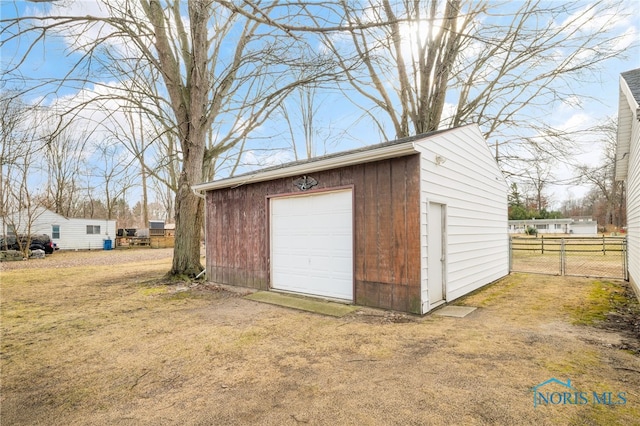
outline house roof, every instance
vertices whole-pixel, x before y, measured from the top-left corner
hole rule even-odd
[[[640,103],[640,68],[634,70],[628,71],[621,74],[622,78],[626,81],[630,91],[635,99],[637,104]]]
[[[628,162],[630,149],[633,120],[640,119],[640,68],[621,73],[620,79],[617,139],[616,150],[616,165],[615,176],[616,180],[625,180],[628,170]]]
[[[561,218],[559,219],[538,219],[512,220],[508,220],[508,225],[517,225],[538,224],[570,224],[574,222],[574,220],[570,218]]]
[[[415,143],[445,133],[454,131],[460,127],[436,131],[373,145],[361,148],[293,162],[266,168],[235,176],[209,182],[192,185],[193,191],[205,191],[233,187],[280,178],[294,176],[342,167],[404,156],[414,154],[418,152],[415,148]]]

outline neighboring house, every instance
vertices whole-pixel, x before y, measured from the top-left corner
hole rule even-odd
[[[63,250],[72,249],[103,249],[105,239],[114,239],[116,234],[116,220],[67,218],[47,209],[40,208],[32,215],[31,234],[47,234],[58,247]],[[9,220],[2,221],[2,230],[4,235],[15,233],[26,233],[26,219],[18,215]],[[16,224],[18,229],[12,230],[12,224]]]
[[[175,223],[171,223],[169,224],[165,224],[164,227],[165,232],[165,236],[175,236]]]
[[[517,220],[508,220],[510,234],[521,234],[525,233],[526,229],[530,227],[534,228],[541,234],[562,234],[585,235],[597,235],[597,222],[589,218],[566,218],[562,219],[539,219]]]
[[[525,220],[508,220],[510,234],[524,234],[528,228],[535,228],[540,234],[566,234],[570,233],[570,226],[573,220],[569,219],[529,219]]]
[[[629,279],[640,300],[640,68],[621,74],[620,83],[616,156],[616,180],[625,180],[626,193],[628,260],[628,267]]]
[[[572,218],[572,221],[570,225],[570,233],[577,235],[596,235],[598,232],[598,222],[590,218],[586,217],[581,217],[579,218]]]
[[[475,124],[270,168],[234,177],[193,186],[194,191],[206,191],[206,270],[209,281],[266,290],[277,290],[331,298],[368,306],[415,313],[423,313],[475,290],[508,274],[507,185],[485,140]]]

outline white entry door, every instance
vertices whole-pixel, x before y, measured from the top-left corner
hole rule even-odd
[[[270,199],[271,269],[271,287],[275,289],[349,300],[353,300],[353,203],[351,189],[333,192],[317,193]]]
[[[437,203],[429,203],[429,207],[427,220],[428,224],[428,239],[427,254],[428,258],[427,267],[429,309],[433,308],[445,302],[445,278],[446,252],[444,243],[445,239],[445,205]]]

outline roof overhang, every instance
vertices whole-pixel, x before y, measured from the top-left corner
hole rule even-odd
[[[627,179],[629,157],[632,133],[634,120],[640,120],[640,107],[624,77],[621,74],[620,81],[618,119],[618,125],[616,137],[615,175],[615,179],[619,181]]]
[[[410,155],[418,153],[415,147],[415,141],[379,147],[374,149],[368,149],[351,151],[341,154],[332,155],[306,161],[293,163],[279,167],[274,167],[216,181],[192,185],[193,191],[207,191],[240,186],[248,184],[301,175],[332,169]]]

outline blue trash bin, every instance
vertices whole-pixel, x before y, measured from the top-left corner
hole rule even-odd
[[[104,239],[103,242],[103,249],[106,250],[111,250],[112,248],[112,240],[110,239]]]

